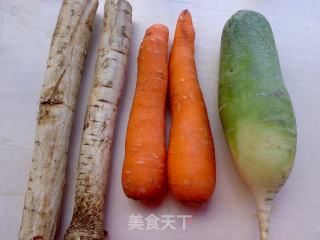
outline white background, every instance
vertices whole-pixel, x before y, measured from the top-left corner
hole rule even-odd
[[[105,225],[111,240],[165,239],[180,240],[258,240],[258,234],[254,202],[246,187],[240,179],[231,161],[223,135],[217,109],[217,89],[220,39],[223,26],[229,17],[235,12],[243,8],[256,10],[264,14],[269,20],[273,29],[279,53],[284,78],[293,103],[297,119],[298,131],[298,148],[295,166],[289,180],[275,199],[272,212],[270,240],[320,240],[320,234],[320,65],[320,1],[299,0],[201,0],[130,0],[133,7],[133,29],[127,77],[120,106],[114,142],[109,191],[107,197],[106,218]],[[127,199],[122,191],[120,178],[124,151],[125,132],[136,80],[136,60],[138,48],[146,28],[154,23],[161,22],[169,27],[171,41],[179,12],[187,8],[191,11],[196,32],[196,59],[200,83],[204,94],[215,142],[217,165],[217,186],[213,197],[208,204],[200,208],[192,208],[176,202],[169,194],[159,206],[149,206]],[[57,0],[0,0],[0,234],[0,238],[10,240],[17,239],[23,206],[24,196],[31,161],[38,102],[50,44],[61,2]],[[101,0],[83,76],[72,135],[61,224],[59,230],[59,240],[70,221],[73,208],[74,185],[75,173],[85,109],[90,87],[90,82],[93,71],[104,2]],[[177,230],[151,231],[128,231],[128,218],[132,213],[147,216],[152,213],[159,217],[163,214],[190,214],[194,217],[184,233],[177,222]]]

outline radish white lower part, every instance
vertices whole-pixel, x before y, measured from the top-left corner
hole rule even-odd
[[[256,195],[257,214],[258,221],[259,225],[260,233],[260,240],[266,240],[268,239],[269,229],[269,222],[272,206],[272,198],[269,197],[257,196]]]

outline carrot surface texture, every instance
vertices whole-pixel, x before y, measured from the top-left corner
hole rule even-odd
[[[148,28],[141,44],[138,56],[138,72],[137,83],[131,111],[128,124],[125,148],[125,158],[122,171],[122,183],[123,189],[127,197],[137,200],[156,200],[161,198],[165,190],[166,178],[166,160],[165,137],[165,114],[168,79],[168,64],[167,60],[168,50],[168,37],[169,33],[166,26],[159,24],[155,24]]]
[[[184,10],[180,15],[177,22],[175,35],[169,61],[169,85],[170,101],[172,120],[168,153],[168,181],[170,190],[175,198],[185,203],[200,203],[208,201],[214,191],[216,179],[214,146],[206,108],[202,93],[198,82],[194,54],[194,43],[195,35],[191,16],[188,10]]]

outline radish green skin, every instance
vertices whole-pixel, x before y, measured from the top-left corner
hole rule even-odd
[[[243,10],[234,14],[225,25],[222,36],[220,62],[219,85],[219,112],[225,136],[227,140],[232,157],[240,173],[255,196],[257,203],[261,240],[266,240],[268,235],[268,222],[272,199],[287,179],[293,166],[295,156],[297,136],[296,129],[296,123],[291,101],[283,81],[277,52],[271,27],[264,16],[254,11]]]

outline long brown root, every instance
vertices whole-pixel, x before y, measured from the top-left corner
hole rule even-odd
[[[110,160],[111,160],[111,148],[116,121],[116,115],[118,107],[118,103],[123,85],[128,56],[129,44],[131,32],[131,24],[132,12],[130,4],[124,0],[107,0],[105,4],[104,24],[100,38],[99,47],[92,90],[87,108],[78,166],[75,200],[75,205],[72,220],[64,239],[73,240],[77,239],[88,240],[101,240],[105,238],[104,223],[104,205]]]
[[[59,218],[62,195],[65,176],[65,172],[70,133],[73,119],[77,95],[86,51],[92,30],[92,25],[98,4],[98,0],[64,0],[60,12],[55,30],[53,36],[41,96],[36,128],[35,141],[32,163],[25,198],[23,214],[20,230],[19,238],[24,240],[37,239],[49,240],[54,239],[56,229]]]

